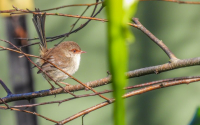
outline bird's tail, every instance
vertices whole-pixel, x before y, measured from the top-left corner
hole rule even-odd
[[[33,19],[32,19],[37,32],[40,40],[40,54],[41,54],[47,51],[47,44],[45,34],[45,25],[46,13],[42,14],[33,14]]]

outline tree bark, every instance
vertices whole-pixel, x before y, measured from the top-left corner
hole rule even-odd
[[[13,52],[9,51],[9,72],[11,83],[11,84],[13,87],[13,93],[18,94],[16,93],[21,93],[30,92],[34,91],[33,86],[33,81],[31,69],[31,66],[27,59],[25,57],[21,58],[19,58],[20,54]],[[13,43],[14,45],[19,46],[26,45],[27,43],[27,41],[26,40],[22,40],[16,39],[14,38],[27,38],[28,36],[27,37],[26,19],[24,15],[22,16],[18,16],[6,17],[5,22],[6,20],[6,33],[9,41]],[[37,119],[35,115],[31,115],[21,112],[16,112],[17,117],[16,115],[17,123],[19,125],[37,125]],[[29,100],[24,100],[16,102],[15,101],[15,105],[28,104],[29,104]],[[30,51],[28,47],[24,47],[26,48],[22,48],[22,51],[26,53],[30,53]],[[32,111],[36,112],[36,108],[34,107],[29,109],[31,111]],[[31,100],[31,103],[34,103],[34,100]],[[12,47],[10,44],[9,47]]]

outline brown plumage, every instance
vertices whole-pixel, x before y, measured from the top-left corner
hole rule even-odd
[[[49,80],[47,81],[52,80],[45,74],[46,72],[51,78],[57,82],[60,82],[68,78],[68,75],[67,75],[46,61],[44,60],[47,60],[54,64],[65,71],[71,75],[75,73],[78,70],[80,62],[80,57],[81,53],[85,53],[86,52],[82,51],[78,44],[72,41],[69,41],[63,42],[56,46],[52,48],[48,49],[47,46],[47,42],[46,42],[44,26],[45,26],[45,19],[46,15],[44,13],[43,15],[39,14],[34,14],[33,17],[33,21],[40,39],[40,57],[44,59],[38,59],[37,61],[37,65],[40,66],[45,73],[44,74],[40,69],[37,73],[42,73],[45,79]]]

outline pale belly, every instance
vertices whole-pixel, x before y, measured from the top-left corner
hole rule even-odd
[[[56,71],[51,71],[47,72],[48,75],[52,78],[53,78],[54,81],[59,82],[60,82],[68,78],[69,76],[64,73],[63,72],[59,70],[54,70]],[[71,75],[73,75],[75,72],[76,71],[70,70],[66,68],[67,69],[63,69],[63,70]],[[51,81],[52,81],[46,74],[42,73],[43,77],[48,80]]]
[[[54,81],[59,82],[60,82],[68,78],[69,76],[64,73],[58,69],[54,70],[48,71],[45,72],[52,78],[53,78]],[[65,68],[63,68],[64,71],[71,75],[72,75],[78,70],[80,62],[80,55],[76,55],[74,59],[75,59],[74,62],[75,65]],[[51,81],[53,81],[44,73],[42,73],[43,77],[48,80]]]

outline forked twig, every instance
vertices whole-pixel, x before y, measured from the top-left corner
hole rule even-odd
[[[132,96],[145,93],[156,89],[168,87],[176,85],[184,84],[188,84],[194,82],[200,81],[200,78],[191,78],[193,79],[180,80],[176,81],[172,81],[164,83],[161,83],[156,85],[150,86],[136,90],[135,90],[124,95],[123,98],[127,98]],[[79,117],[89,113],[98,109],[106,106],[114,102],[115,100],[116,99],[112,99],[112,101],[110,103],[106,101],[107,102],[103,102],[98,104],[94,106],[84,110],[63,120],[59,121],[60,122],[56,125],[63,124],[67,123]]]
[[[167,54],[170,59],[170,62],[174,62],[179,60],[169,49],[162,41],[163,40],[160,40],[156,37],[148,30],[139,22],[138,18],[134,18],[132,19],[134,23],[135,23],[137,27],[135,28],[137,28],[143,32],[145,34],[154,42]]]

